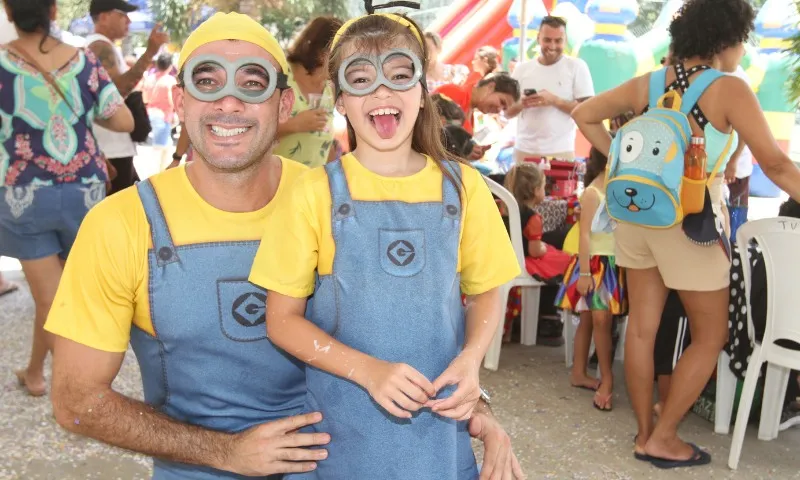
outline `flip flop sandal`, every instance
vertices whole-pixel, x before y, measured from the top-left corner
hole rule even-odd
[[[18,381],[18,385],[24,389],[30,396],[35,397],[39,397],[44,396],[47,392],[46,388],[39,390],[34,390],[28,387],[25,378],[25,372],[26,371],[23,370],[15,372]]]
[[[600,411],[605,412],[610,412],[613,410],[613,406],[609,406],[608,408],[603,408],[610,403],[613,396],[613,393],[603,396],[596,392],[593,400],[593,404],[594,408]],[[598,398],[601,401],[598,404]]]
[[[638,434],[633,437],[634,446],[634,450],[633,455],[636,460],[649,462],[652,458],[651,456],[645,453],[640,453],[635,450],[636,444],[636,442],[638,438]]]
[[[669,469],[687,467],[691,467],[707,465],[711,462],[711,456],[709,453],[702,450],[696,445],[692,443],[687,443],[693,450],[693,455],[689,459],[681,460],[666,459],[652,456],[651,455],[649,460],[652,465],[661,469]]]

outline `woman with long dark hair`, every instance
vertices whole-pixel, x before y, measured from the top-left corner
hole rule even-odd
[[[56,17],[56,0],[4,0],[4,8],[9,19],[14,25],[18,38],[0,47],[0,164],[0,255],[19,259],[31,290],[36,309],[31,355],[27,368],[17,372],[18,381],[33,396],[45,395],[44,364],[50,346],[43,326],[59,282],[63,266],[83,218],[91,207],[104,198],[108,173],[104,157],[98,148],[91,128],[94,123],[116,131],[128,132],[133,129],[133,118],[108,75],[91,53],[79,50],[51,36],[51,23]]]

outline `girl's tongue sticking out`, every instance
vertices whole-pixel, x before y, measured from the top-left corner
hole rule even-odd
[[[395,134],[398,127],[400,115],[400,111],[394,108],[381,108],[371,111],[369,115],[371,122],[377,130],[379,136],[383,139],[391,139]]]

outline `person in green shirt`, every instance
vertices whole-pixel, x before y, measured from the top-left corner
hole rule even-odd
[[[317,17],[311,21],[298,36],[290,48],[287,56],[290,66],[287,83],[294,91],[295,101],[290,120],[279,125],[278,134],[279,141],[274,153],[294,160],[310,167],[315,167],[325,164],[335,152],[333,122],[334,96],[332,84],[328,78],[327,66],[328,46],[342,22],[334,17]]]

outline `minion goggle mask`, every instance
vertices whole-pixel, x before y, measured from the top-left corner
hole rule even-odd
[[[341,64],[338,70],[337,81],[337,95],[343,91],[354,96],[364,96],[373,93],[382,85],[394,91],[407,91],[414,87],[424,79],[423,63],[417,54],[408,49],[396,48],[382,54],[369,54],[357,53],[345,59]],[[397,1],[378,6],[373,6],[371,0],[365,0],[365,8],[368,15],[380,15],[409,28],[416,38],[424,48],[425,43],[419,30],[407,19],[399,15],[388,13],[374,13],[375,9],[401,6],[419,9],[419,2]],[[342,25],[333,38],[331,48],[335,47],[341,40],[346,31],[356,22],[365,17],[361,16],[350,20]],[[427,88],[423,81],[423,89]]]
[[[271,98],[277,89],[288,89],[286,74],[278,71],[266,58],[254,57],[247,57],[231,61],[221,56],[212,54],[196,56],[187,61],[182,71],[180,79],[182,85],[192,97],[205,102],[213,102],[228,96],[234,97],[246,103],[262,103]]]

